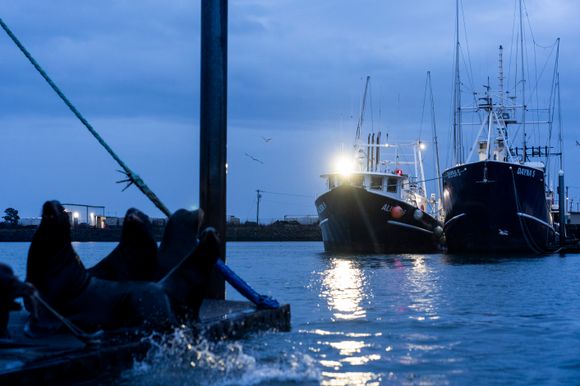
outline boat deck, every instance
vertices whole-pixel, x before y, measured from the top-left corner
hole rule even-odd
[[[45,338],[32,339],[24,335],[23,328],[28,314],[24,312],[11,313],[9,329],[12,338],[8,340],[0,340],[0,385],[42,384],[53,383],[58,384],[84,382],[98,377],[105,373],[113,373],[122,371],[132,366],[134,360],[144,358],[150,345],[142,339],[143,335],[135,331],[122,331],[102,339],[100,343],[87,345],[69,333],[56,334]],[[229,339],[236,339],[253,332],[268,330],[290,331],[290,305],[284,305],[277,309],[257,310],[254,305],[248,302],[217,300],[205,300],[200,311],[200,334],[210,340]]]

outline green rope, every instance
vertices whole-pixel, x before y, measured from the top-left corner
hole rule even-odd
[[[123,170],[123,172],[127,177],[128,186],[135,184],[141,192],[147,196],[152,201],[156,207],[168,217],[171,215],[171,212],[151,190],[140,177],[129,168],[119,157],[95,130],[92,126],[68,99],[38,63],[31,55],[3,21],[0,17],[0,25],[12,40],[40,74],[73,113],[105,149],[110,154]]]

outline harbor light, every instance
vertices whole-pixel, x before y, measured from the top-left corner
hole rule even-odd
[[[348,157],[342,156],[337,159],[335,164],[336,168],[337,173],[338,172],[344,176],[349,176],[354,170],[354,161]]]
[[[73,212],[73,217],[74,219],[78,219],[80,216],[79,212],[75,212],[77,211]]]

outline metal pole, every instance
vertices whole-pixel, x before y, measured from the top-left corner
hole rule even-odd
[[[564,175],[564,171],[560,170],[558,174],[559,176],[559,184],[558,188],[559,198],[559,225],[560,241],[560,245],[564,245],[566,237],[566,228],[565,224],[566,220],[565,194]]]
[[[436,126],[435,111],[434,98],[432,88],[430,71],[427,72],[427,77],[429,89],[431,109],[432,129],[434,146],[435,148],[435,164],[437,180],[437,212],[439,217],[440,211],[440,205],[442,198],[442,181],[440,169],[440,163],[439,154],[437,133]]]
[[[256,224],[259,225],[259,214],[260,202],[261,196],[259,188],[257,191],[257,205],[256,220]]]
[[[226,168],[227,120],[227,14],[228,4],[227,0],[201,0],[201,59],[200,122],[200,207],[205,210],[205,224],[216,228],[222,240],[220,255],[225,262],[226,182]],[[211,298],[225,299],[225,280],[215,269],[207,296]]]

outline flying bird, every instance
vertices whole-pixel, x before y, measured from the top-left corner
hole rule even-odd
[[[272,140],[272,138],[270,137],[267,138],[263,136],[261,137],[266,143]]]
[[[245,157],[246,156],[253,160],[254,161],[261,163],[259,164],[264,164],[264,162],[257,158],[256,158],[253,156],[247,153],[245,153]]]
[[[579,146],[580,146],[580,143],[577,139],[576,141],[576,145]]]

